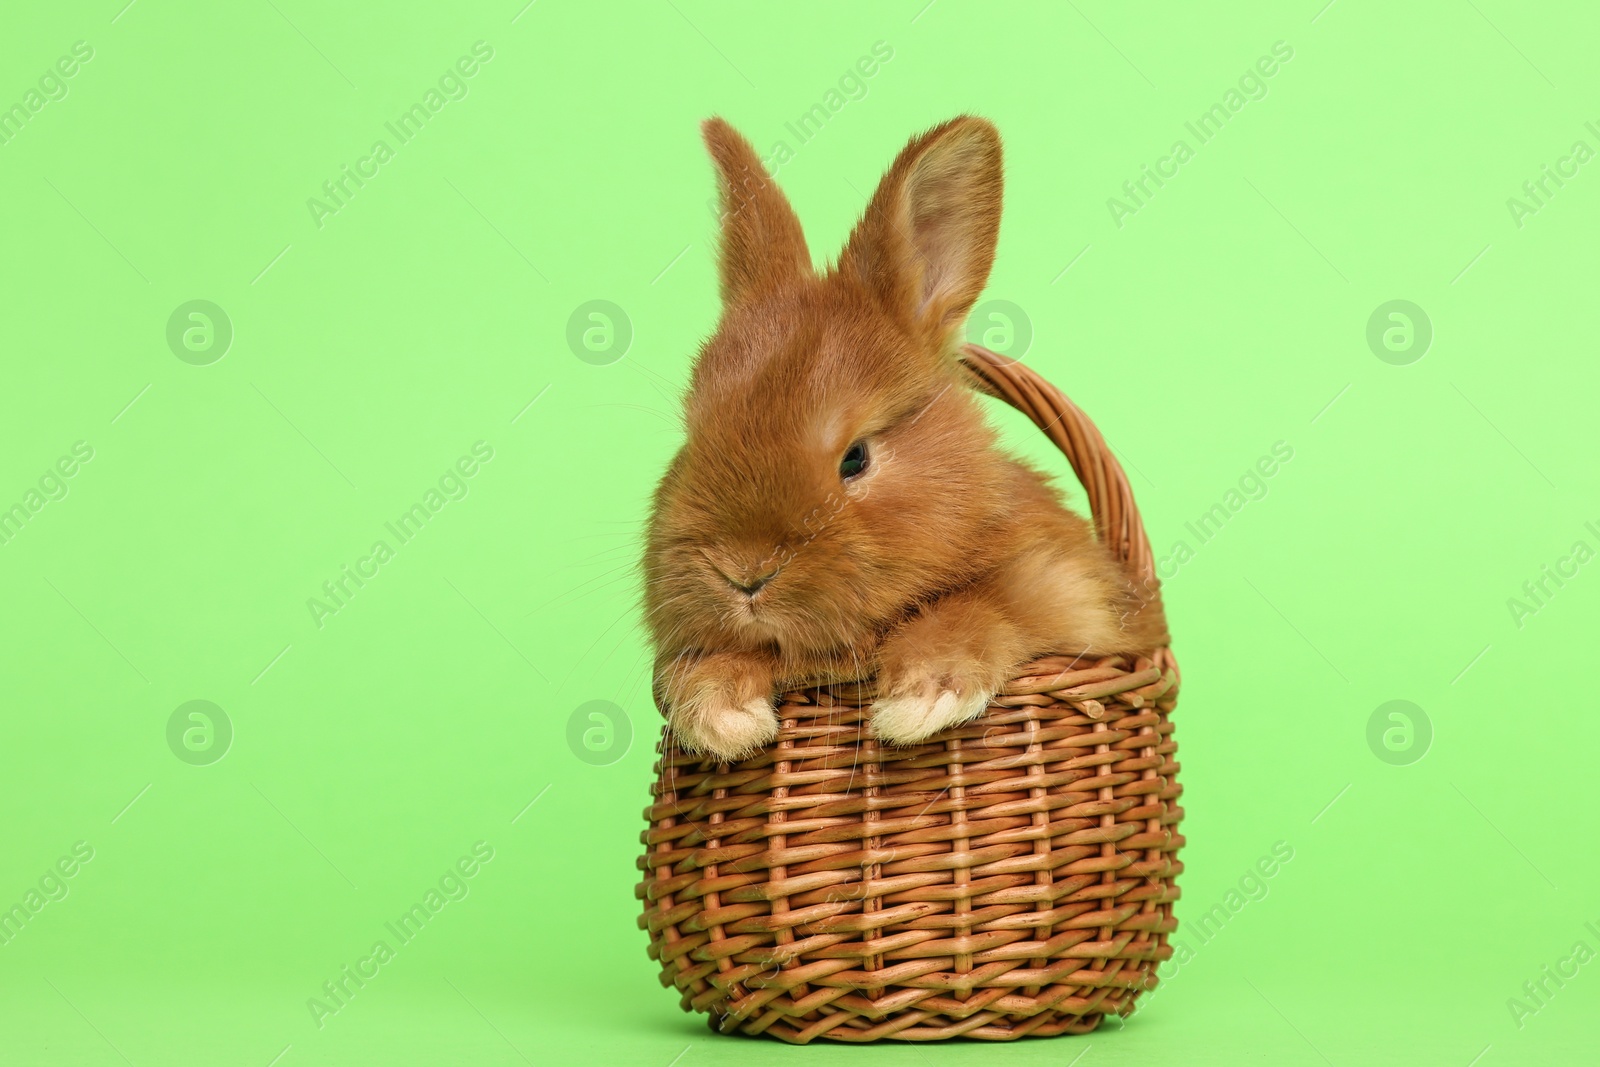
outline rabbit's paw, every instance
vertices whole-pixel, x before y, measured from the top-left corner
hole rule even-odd
[[[720,761],[736,762],[753,754],[777,738],[779,723],[771,700],[764,697],[751,699],[739,705],[728,700],[725,694],[703,690],[686,699],[673,710],[672,727],[680,745],[688,752],[708,755]]]
[[[672,732],[683,750],[729,763],[746,758],[777,738],[779,726],[772,699],[774,687],[771,658],[752,653],[728,651],[696,656],[684,654],[670,660],[658,660],[656,675],[657,702],[666,712]]]
[[[976,718],[988,705],[994,693],[970,679],[946,675],[938,678],[902,679],[871,706],[870,719],[874,731],[880,739],[891,744],[908,745],[921,742],[939,731]]]

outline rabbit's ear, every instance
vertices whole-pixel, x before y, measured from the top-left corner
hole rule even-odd
[[[963,115],[912,139],[887,172],[846,246],[839,269],[852,272],[872,291],[889,314],[915,332],[930,335],[941,343],[964,318],[985,286],[997,246],[1002,197],[1001,144],[997,130],[986,120]]]
[[[721,208],[720,262],[719,269],[723,303],[734,304],[781,287],[811,272],[811,261],[801,227],[787,199],[766,170],[752,146],[724,120],[717,116],[702,123],[702,135],[717,171]]]

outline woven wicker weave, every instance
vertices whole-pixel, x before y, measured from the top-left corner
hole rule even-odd
[[[758,756],[729,766],[685,755],[663,734],[637,894],[663,985],[679,989],[684,1010],[706,1012],[714,1029],[775,1036],[787,1041],[934,1040],[959,1036],[996,1040],[1092,1031],[1106,1014],[1129,1014],[1140,991],[1155,987],[1155,967],[1170,956],[1182,812],[1171,722],[1179,675],[1169,648],[1135,662],[1048,657],[1026,666],[979,719],[910,747],[880,746],[866,725],[870,687],[835,685],[785,694],[778,742]],[[964,354],[975,385],[1024,411],[1064,452],[1087,492],[1097,528],[1150,598],[1149,610],[1161,611],[1150,550],[1125,475],[1089,419],[1056,389],[1022,365],[973,345]]]

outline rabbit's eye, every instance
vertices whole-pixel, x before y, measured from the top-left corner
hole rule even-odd
[[[842,458],[839,469],[841,478],[847,480],[860,474],[868,467],[868,457],[865,443],[858,441],[850,446]]]

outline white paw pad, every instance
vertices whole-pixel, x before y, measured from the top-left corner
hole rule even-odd
[[[939,689],[931,696],[911,694],[890,695],[875,702],[870,713],[871,722],[877,737],[892,744],[916,744],[944,729],[970,720],[980,715],[989,703],[990,693],[970,690],[964,694],[948,689]]]
[[[688,751],[707,754],[723,761],[733,762],[751,755],[777,738],[779,723],[770,700],[758,698],[741,705],[712,702],[686,709],[686,713],[674,720],[674,730],[682,746]]]

